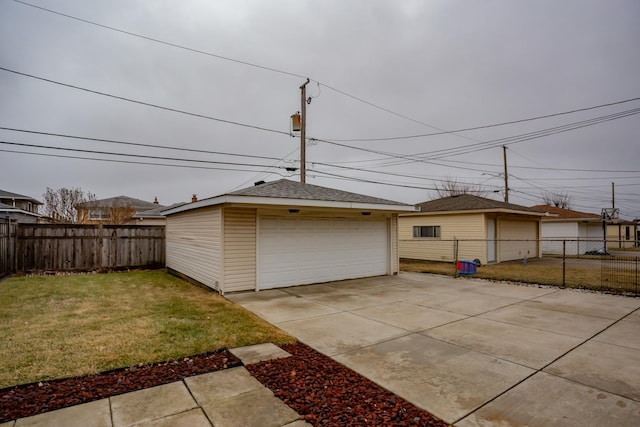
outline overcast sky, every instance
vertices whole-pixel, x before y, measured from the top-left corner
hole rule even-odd
[[[464,1],[324,1],[86,0],[27,1],[57,14],[11,0],[0,0],[0,68],[0,108],[0,127],[213,152],[221,154],[155,148],[0,130],[0,188],[41,199],[46,188],[79,187],[101,198],[124,195],[166,204],[213,196],[251,185],[257,180],[300,179],[299,175],[284,168],[299,168],[300,138],[289,136],[291,114],[300,109],[300,87],[308,76],[307,137],[325,141],[310,141],[307,146],[307,182],[413,204],[434,198],[432,189],[448,179],[483,186],[494,199],[504,198],[503,144],[507,144],[510,202],[529,206],[540,203],[543,192],[569,193],[573,209],[596,213],[612,204],[611,182],[615,182],[615,203],[624,219],[640,218],[640,114],[640,100],[618,103],[640,97],[640,2],[636,0]],[[617,104],[549,118],[455,133],[377,141],[371,139],[421,135],[485,126],[609,104]],[[60,85],[52,81],[183,112],[170,111]],[[181,48],[135,36],[139,35],[185,48]],[[563,130],[584,124],[593,125],[559,133]],[[159,157],[116,156],[111,153]],[[124,31],[104,28],[78,19]]]

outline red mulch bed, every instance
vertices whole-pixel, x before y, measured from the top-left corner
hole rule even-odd
[[[315,426],[417,426],[444,427],[449,425],[420,409],[326,356],[319,353],[301,343],[281,346],[293,357],[272,360],[246,366],[249,372],[281,399],[300,414],[307,422]],[[110,371],[93,375],[16,386],[0,390],[0,423],[128,392],[181,380],[187,377],[241,365],[240,361],[225,349],[218,351],[177,360]]]
[[[278,397],[299,413],[308,422],[316,426],[413,426],[446,427],[447,423],[420,409],[330,358],[300,343],[280,346],[293,357],[272,360],[246,366],[250,373],[271,390]]]
[[[241,366],[241,362],[225,349],[182,359],[109,371],[97,374],[29,384],[0,389],[0,423],[62,408],[105,398],[111,396],[177,381],[190,376],[202,374],[230,367]]]

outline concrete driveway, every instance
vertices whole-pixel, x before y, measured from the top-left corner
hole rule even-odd
[[[403,273],[398,276],[387,276],[229,295],[230,299],[296,337],[301,341],[340,362],[416,405],[457,426],[605,426],[640,426],[640,299],[550,288],[511,285],[471,279],[460,279],[414,273]]]

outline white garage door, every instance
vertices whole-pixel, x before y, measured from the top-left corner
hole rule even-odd
[[[501,220],[499,223],[499,234],[500,262],[504,261],[536,257],[538,256],[538,243],[537,239],[538,233],[538,223],[535,221],[523,221]]]
[[[258,287],[264,289],[386,274],[388,260],[387,223],[386,219],[378,220],[327,218],[260,217],[258,237]]]

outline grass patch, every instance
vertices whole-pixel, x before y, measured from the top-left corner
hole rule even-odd
[[[549,258],[543,260],[537,259],[531,260],[525,265],[520,261],[505,262],[497,264],[485,265],[477,268],[477,273],[471,276],[477,278],[556,286],[563,286],[563,273],[562,260],[558,258]],[[582,264],[578,267],[568,261],[565,272],[566,276],[564,286],[578,288],[599,288],[601,279],[601,268],[599,264],[588,265]],[[416,272],[455,275],[455,267],[453,263],[404,259],[400,259],[400,270]]]
[[[0,283],[0,359],[0,388],[24,383],[89,374],[111,369],[184,357],[225,347],[230,348],[267,342],[282,343],[294,343],[295,339],[240,307],[218,295],[192,285],[163,271],[143,271],[122,273],[10,278]]]

